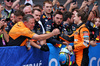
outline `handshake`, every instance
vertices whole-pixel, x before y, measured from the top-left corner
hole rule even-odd
[[[43,44],[40,49],[40,50],[45,51],[49,51],[49,49],[48,45]]]

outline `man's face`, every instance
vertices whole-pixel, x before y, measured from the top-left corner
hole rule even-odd
[[[35,10],[33,14],[35,21],[39,21],[40,20],[41,12],[36,10]]]
[[[23,20],[23,16],[15,16],[15,23],[19,22]]]
[[[31,30],[33,30],[34,26],[35,26],[35,22],[34,18],[30,18],[28,22],[26,22],[26,26]]]
[[[1,12],[4,8],[1,4],[0,6],[0,10]]]
[[[52,11],[52,4],[46,3],[45,4],[44,8],[43,8],[45,13],[50,14]]]
[[[60,6],[59,5],[59,9],[63,14],[65,12],[65,8]]]
[[[63,20],[63,16],[59,14],[56,14],[54,18],[53,17],[53,21],[57,24],[55,25],[60,25],[61,24]]]
[[[72,15],[70,22],[70,24],[73,24],[74,20],[74,15]]]
[[[4,0],[5,4],[7,7],[11,7],[13,3],[13,0]]]
[[[11,22],[13,19],[15,19],[15,16],[13,12],[10,17]]]
[[[77,24],[78,24],[78,23],[80,19],[77,14],[79,13],[75,13],[74,19],[74,23]]]
[[[31,8],[27,7],[26,7],[24,11],[25,15],[27,14],[31,14],[32,16],[32,12]]]

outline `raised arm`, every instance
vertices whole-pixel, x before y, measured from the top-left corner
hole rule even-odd
[[[16,0],[13,4],[11,8],[14,8],[20,1],[21,0]]]

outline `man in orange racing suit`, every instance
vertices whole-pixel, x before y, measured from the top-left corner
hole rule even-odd
[[[82,22],[86,22],[84,20],[86,19],[87,15],[85,12],[80,10],[81,11],[78,11],[75,15],[74,19],[74,23],[77,24],[77,28],[75,32],[70,36],[69,37],[69,38],[74,36],[74,45],[73,46],[69,45],[67,47],[69,51],[73,51],[71,50],[75,51],[76,61],[75,66],[88,66],[89,61],[88,52],[88,48],[90,44],[90,39],[89,34],[90,34],[88,29],[87,29],[85,24]],[[64,39],[68,40],[65,38],[64,38]]]

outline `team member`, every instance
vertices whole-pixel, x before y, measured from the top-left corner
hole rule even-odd
[[[9,32],[12,27],[18,22],[23,20],[24,13],[22,11],[18,10],[14,12],[14,15],[12,12],[11,16],[12,18],[13,17],[11,21],[8,23],[7,24],[6,31]],[[13,15],[14,16],[12,16],[12,15]]]
[[[30,6],[25,6],[23,10],[24,14],[26,15],[27,14],[31,14],[32,16],[32,7]]]
[[[65,11],[63,15],[63,19],[64,23],[63,24],[65,28],[65,30],[66,32],[67,30],[66,35],[71,35],[76,29],[76,24],[74,24],[73,17],[74,19],[73,13],[66,11]]]
[[[52,7],[52,2],[50,1],[45,1],[43,4],[43,14],[42,14],[40,19],[43,25],[44,26],[46,22],[49,22],[47,21],[52,20],[52,14],[51,16],[52,9],[53,5]]]
[[[12,12],[13,14],[15,10],[10,7],[13,5],[13,0],[4,0],[5,6],[4,10],[1,12],[2,17],[0,18],[4,19],[9,18],[11,14]]]
[[[69,37],[66,36],[73,34],[75,32],[76,28],[76,26],[78,25],[74,24],[73,17],[73,13],[66,11],[65,13],[64,11],[63,18],[63,22],[64,20],[63,27],[64,27],[63,30],[63,36],[62,37],[58,37],[61,39],[68,42],[73,42],[74,37],[69,38]],[[66,41],[66,39],[67,39],[67,40]]]
[[[74,45],[73,46],[69,45],[67,47],[69,51],[70,51],[74,50],[75,52],[76,58],[76,62],[75,66],[88,66],[89,61],[88,52],[88,48],[90,44],[89,30],[86,28],[86,26],[83,21],[85,17],[86,20],[86,13],[83,11],[78,11],[75,15],[74,19],[74,23],[77,24],[77,28],[76,31],[71,35],[74,36]]]
[[[32,38],[33,39],[40,41],[41,40],[47,39],[55,35],[58,35],[60,33],[58,29],[54,29],[51,33],[47,34],[44,34],[38,35],[31,31],[31,29],[32,31],[35,25],[35,21],[33,16],[29,14],[28,14],[24,16],[23,21],[24,22],[19,22],[15,24],[12,28],[9,33],[9,41],[8,45],[11,46],[24,46],[25,45],[27,40]],[[40,49],[41,49],[41,47],[36,44],[35,44],[30,40],[29,40],[32,46],[34,46]],[[46,47],[42,46],[42,48],[44,48]]]
[[[56,11],[58,12],[55,12],[53,19],[53,21],[51,20],[47,22],[46,21],[45,27],[46,33],[51,33],[52,30],[56,28],[58,28],[59,29],[61,34],[56,36],[54,36],[48,39],[47,40],[48,43],[52,43],[53,45],[57,47],[61,47],[62,44],[66,44],[64,45],[68,44],[66,42],[62,42],[59,38],[60,35],[61,37],[61,35],[63,31],[62,32],[63,28],[63,21],[62,23],[63,19],[63,13],[60,11]]]
[[[42,14],[41,10],[37,9],[35,9],[33,10],[33,14],[35,21],[35,25],[33,31],[35,33],[39,35],[42,34],[46,33],[45,32],[44,28],[41,21],[40,20],[41,12]],[[46,44],[46,40],[42,40],[41,42],[40,40],[40,44]]]

